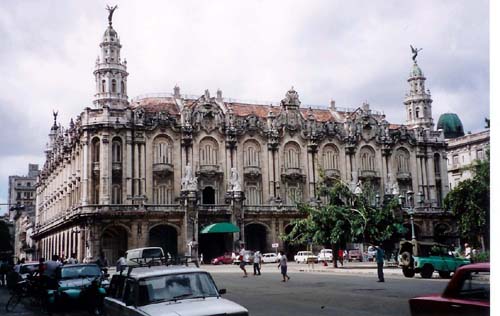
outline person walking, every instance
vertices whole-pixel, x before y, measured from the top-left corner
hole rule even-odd
[[[68,257],[67,263],[70,264],[78,264],[77,256],[76,253],[72,253],[70,257],[69,259]]]
[[[260,267],[261,263],[261,255],[260,251],[256,251],[254,255],[254,264],[253,262],[254,275],[261,275]]]
[[[247,277],[248,276],[247,273],[245,266],[246,265],[245,258],[245,250],[243,247],[240,251],[239,256],[240,263],[239,266],[240,268],[244,273],[243,277]]]
[[[290,278],[287,273],[287,260],[286,256],[284,252],[280,252],[280,256],[279,260],[278,269],[282,268],[281,269],[281,273],[283,277],[282,283],[283,282],[287,282],[285,281],[290,280]]]
[[[125,253],[124,251],[120,251],[120,256],[116,263],[116,272],[121,274],[123,270],[127,267],[127,262],[125,257]]]
[[[465,251],[464,253],[464,257],[467,259],[471,259],[472,249],[467,242],[466,244],[465,242],[464,247]]]
[[[376,282],[385,282],[384,277],[383,267],[384,265],[384,251],[381,247],[381,245],[379,246],[371,245],[375,247],[376,253],[377,270],[378,274],[378,281]]]

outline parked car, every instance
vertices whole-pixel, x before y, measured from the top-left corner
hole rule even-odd
[[[243,261],[247,263],[253,263],[254,257],[254,253],[253,251],[245,250],[243,256]],[[240,257],[238,254],[235,259],[233,261],[234,264],[238,264],[242,261],[240,261]]]
[[[212,259],[211,263],[215,265],[224,264],[231,264],[233,263],[233,259],[231,253],[227,253],[223,255]]]
[[[313,262],[317,263],[318,261],[318,257],[314,255],[311,251],[299,251],[294,257],[294,261],[297,263],[304,263]]]
[[[431,278],[434,271],[438,271],[441,278],[449,278],[451,273],[455,271],[458,267],[471,263],[469,259],[454,256],[449,253],[449,246],[433,242],[422,242],[414,240],[412,241],[401,241],[398,259],[399,264],[405,277],[412,277],[419,272],[422,278]]]
[[[262,255],[262,263],[275,263],[279,262],[279,256],[275,253],[265,253],[263,254]]]
[[[457,270],[443,293],[409,299],[409,303],[412,316],[435,315],[472,315],[477,316],[486,315],[490,315],[490,263],[480,263],[476,264],[472,264],[461,267]]]
[[[375,247],[371,246],[369,246],[365,254],[366,260],[367,261],[375,261],[376,259],[376,255],[377,251],[376,251]]]
[[[48,302],[52,308],[61,308],[65,309],[69,307],[80,307],[87,308],[95,305],[96,308],[101,308],[106,291],[102,285],[102,282],[106,277],[97,264],[71,264],[58,267],[55,274],[55,287],[51,287],[47,291]],[[95,286],[96,294],[90,300],[86,299],[86,294]]]
[[[362,254],[360,250],[358,249],[351,249],[349,250],[348,251],[348,261],[351,262],[355,260],[362,262]]]
[[[318,261],[328,261],[333,262],[333,253],[332,249],[323,249],[319,252],[318,257]]]
[[[221,295],[227,293],[225,289],[218,289],[214,281],[209,273],[198,268],[181,266],[154,266],[150,267],[135,267],[126,275],[113,275],[110,286],[109,293],[104,302],[104,311],[107,316],[123,316],[146,315],[155,316],[172,315],[248,315],[248,310],[242,306],[229,300],[221,298]]]
[[[162,247],[145,247],[147,248],[142,248],[130,249],[126,251],[126,258],[128,266],[137,266],[137,265],[165,259],[165,256]]]
[[[8,272],[6,277],[7,285],[10,288],[14,287],[17,282],[27,279],[29,275],[31,275],[37,271],[38,269],[39,263],[37,262],[27,262],[29,263],[20,264],[15,266],[14,269]]]

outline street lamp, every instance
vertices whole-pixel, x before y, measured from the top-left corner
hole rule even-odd
[[[399,195],[399,203],[402,209],[405,210],[410,217],[411,230],[412,234],[412,240],[416,240],[414,225],[414,221],[413,216],[415,211],[414,198],[414,192],[410,190],[409,189],[406,193],[406,197],[402,195]],[[419,191],[418,196],[418,200],[417,202],[419,207],[423,202],[423,193]]]

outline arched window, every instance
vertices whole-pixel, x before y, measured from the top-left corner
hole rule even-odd
[[[260,145],[254,141],[246,141],[244,145],[243,159],[244,165],[245,167],[250,166],[255,167],[259,167],[260,165]]]
[[[121,140],[117,139],[118,140],[113,140],[112,147],[112,162],[114,163],[118,163],[122,162],[122,151]]]
[[[106,80],[103,79],[101,83],[101,92],[104,93],[106,92]]]
[[[339,152],[336,146],[334,145],[326,145],[323,151],[323,167],[325,170],[330,169],[334,169],[338,170],[339,168]]]
[[[123,80],[121,82],[121,94],[124,95],[125,95],[125,84]]]
[[[259,184],[254,182],[250,182],[245,184],[245,204],[248,205],[260,205],[261,203],[261,194],[260,189],[258,185]]]
[[[116,85],[116,81],[114,78],[112,81],[112,93],[116,93],[117,90],[116,87],[117,89]]]
[[[92,162],[95,163],[100,161],[100,141],[98,138],[94,138],[92,142]]]
[[[375,153],[373,149],[370,147],[366,146],[361,149],[361,154],[360,152],[361,158],[361,169],[364,170],[375,170]]]
[[[288,186],[287,189],[286,200],[286,204],[293,204],[302,200],[302,192],[299,186],[297,185],[293,186]]]
[[[121,186],[117,184],[114,184],[112,187],[112,204],[120,204],[122,203],[121,192]]]
[[[300,149],[297,144],[293,143],[288,143],[285,147],[284,156],[285,154],[285,168],[300,168]]]
[[[440,175],[440,170],[441,170],[440,166],[441,158],[440,160],[440,155],[436,153],[434,156],[434,170],[436,175]]]
[[[409,120],[412,120],[412,111],[410,108],[409,113]]]
[[[200,143],[199,153],[200,165],[217,165],[218,163],[218,145],[216,141],[210,138],[204,138]]]
[[[410,156],[409,152],[405,149],[403,148],[399,148],[396,153],[397,171],[399,173],[409,173],[410,171],[410,164],[409,159],[410,161]]]
[[[172,142],[166,137],[160,136],[155,139],[153,147],[154,154],[153,157],[153,163],[158,164],[158,163],[165,164],[172,164],[173,159],[172,154]]]
[[[419,108],[416,108],[415,113],[415,117],[418,118],[419,118]]]

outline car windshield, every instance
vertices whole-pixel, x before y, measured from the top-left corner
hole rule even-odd
[[[157,249],[144,249],[142,255],[143,258],[154,258],[163,257],[162,250],[159,248],[155,248]]]
[[[207,273],[198,272],[196,273],[191,273],[168,275],[148,278],[140,281],[139,284],[139,296],[140,306],[152,303],[182,299],[218,296],[218,291],[212,279]]]
[[[64,279],[71,279],[87,277],[96,277],[101,276],[101,271],[99,267],[95,265],[89,265],[87,266],[72,266],[62,267],[61,270],[61,278]]]
[[[30,265],[21,265],[19,273],[22,274],[31,273],[35,272],[38,268],[38,264],[34,264]]]

